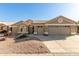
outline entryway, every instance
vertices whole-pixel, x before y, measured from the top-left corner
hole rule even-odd
[[[44,34],[44,31],[43,26],[38,26],[38,28],[37,33],[40,34]]]
[[[34,26],[28,26],[28,34],[33,34],[34,30]]]

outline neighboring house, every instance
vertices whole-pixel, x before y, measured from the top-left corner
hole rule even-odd
[[[0,30],[8,30],[8,26],[6,24],[0,23]]]
[[[74,21],[63,16],[59,16],[55,18],[48,21],[44,21],[42,22],[40,21],[36,22],[38,21],[33,21],[29,19],[30,20],[25,21],[21,21],[11,25],[12,34],[13,33],[17,33],[15,34],[20,33],[34,34],[49,34],[47,35],[54,34],[66,34],[64,35],[73,34],[77,34],[78,30],[77,22]]]

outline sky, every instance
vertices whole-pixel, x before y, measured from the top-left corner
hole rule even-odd
[[[49,20],[61,15],[66,17],[75,21],[78,21],[79,19],[79,4],[65,3],[0,3],[0,22],[14,22],[24,20],[30,19],[37,20]]]

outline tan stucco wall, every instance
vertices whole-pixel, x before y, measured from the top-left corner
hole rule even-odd
[[[19,24],[18,27],[13,29],[13,31],[14,33],[26,33],[29,32],[28,29],[29,26],[34,26],[34,34],[39,34],[39,33],[42,33],[40,31],[41,28],[38,28],[38,26],[43,26],[42,28],[43,28],[44,31],[43,31],[44,34],[44,32],[47,33],[48,32],[48,26],[45,25],[45,24],[61,24],[61,25],[57,25],[57,26],[61,26],[63,24],[66,26],[65,24],[76,24],[76,22],[72,21],[73,20],[67,19],[67,18],[61,16],[61,17],[58,17],[53,20],[49,20],[49,22],[48,23],[46,22],[46,23],[41,23],[39,22],[39,23],[33,23],[33,21],[32,20],[28,20],[22,23],[20,25]],[[69,25],[70,27],[69,28],[70,28],[70,31],[72,35],[73,33],[76,34],[77,33],[77,27],[74,26],[71,26]],[[22,32],[19,31],[21,26],[22,27],[24,31]],[[61,23],[58,22],[59,18],[61,18],[61,20],[63,20]],[[32,31],[32,28],[29,29]],[[24,28],[23,26],[25,26]],[[25,27],[27,27],[27,29]],[[22,25],[24,25],[22,26]],[[51,30],[51,31],[53,31]],[[38,32],[39,32],[39,33]]]
[[[34,34],[37,34],[37,28],[38,30],[37,26],[34,26]]]
[[[28,33],[28,29],[27,27],[27,31],[26,29],[24,32],[19,32],[20,27],[12,27],[12,33]],[[71,34],[76,34],[77,32],[77,27],[75,26],[70,26],[70,30]],[[34,34],[38,34],[38,26],[34,26]],[[44,32],[42,33],[47,32],[48,32],[48,26],[43,26]],[[32,29],[31,28],[31,30],[32,30]]]
[[[44,34],[48,34],[48,26],[46,24],[44,27]]]
[[[12,26],[12,33],[15,34],[18,32],[18,27],[14,26]]]
[[[63,22],[61,23],[58,22],[58,18],[57,20],[53,20],[49,23],[52,24],[72,24],[74,23],[70,22],[69,21],[62,18]]]
[[[70,27],[71,31],[71,34],[76,34],[77,32],[77,26],[72,26]]]

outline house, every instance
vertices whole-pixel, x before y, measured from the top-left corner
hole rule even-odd
[[[8,30],[8,26],[6,24],[0,23],[0,30],[6,30],[7,31]]]
[[[76,34],[77,30],[77,23],[74,21],[63,16],[58,16],[60,17],[57,17],[46,22],[46,25],[48,25],[48,33],[51,34]]]
[[[57,16],[59,17],[55,17],[55,18],[48,21],[42,21],[44,22],[39,21],[37,22],[30,19],[29,19],[26,21],[20,21],[13,24],[11,26],[12,33],[18,34],[21,33],[34,34],[40,34],[38,35],[42,34],[41,35],[45,34],[49,35],[54,34],[61,34],[66,35],[73,34],[77,34],[78,30],[78,24],[77,26],[78,23],[66,17],[62,16]]]

